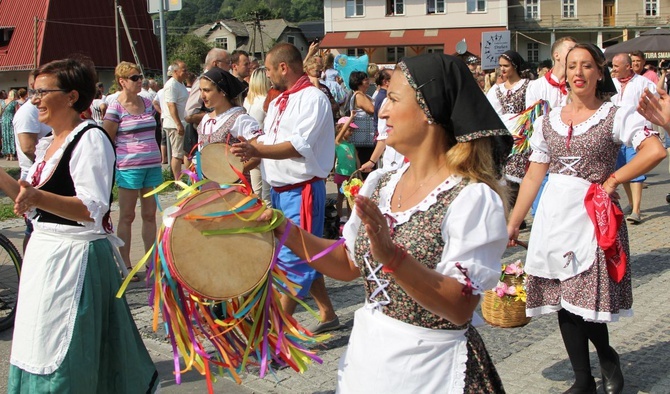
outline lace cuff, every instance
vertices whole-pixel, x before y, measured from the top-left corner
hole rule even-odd
[[[535,150],[534,149],[529,157],[529,161],[540,163],[549,163],[550,159],[549,155],[543,152]]]
[[[109,205],[105,202],[97,201],[91,197],[83,195],[77,195],[76,197],[81,200],[89,212],[90,216],[94,221],[94,228],[103,228],[103,218],[109,209]],[[90,226],[90,222],[79,221],[78,223],[85,226]]]
[[[631,141],[632,147],[637,151],[638,148],[642,141],[650,137],[655,136],[659,136],[659,132],[655,130],[645,127],[644,128],[644,129],[637,132],[636,132]]]

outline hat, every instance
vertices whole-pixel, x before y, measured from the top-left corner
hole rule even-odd
[[[344,116],[346,117],[342,117],[338,120],[337,124],[342,124],[346,123],[349,119],[349,117]],[[349,125],[350,129],[351,128],[357,129],[359,127],[352,121]]]
[[[466,60],[466,64],[470,65],[477,64],[479,61],[477,57],[473,55],[470,55]]]
[[[224,92],[226,96],[230,97],[231,99],[235,98],[248,89],[239,79],[238,79],[227,71],[217,67],[213,67],[204,74],[203,77],[209,80],[219,87],[220,90]]]

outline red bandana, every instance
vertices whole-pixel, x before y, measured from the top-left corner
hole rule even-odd
[[[618,283],[622,280],[626,271],[627,259],[619,236],[618,231],[623,221],[623,214],[616,204],[614,204],[610,197],[601,185],[593,183],[590,187],[585,197],[584,203],[588,214],[594,225],[596,238],[599,247],[603,250],[606,260],[607,271],[611,279]]]
[[[289,90],[282,92],[275,103],[275,106],[279,106],[279,112],[282,113],[286,108],[288,104],[289,96],[290,95],[313,85],[306,74],[303,74]]]
[[[564,80],[560,82],[556,82],[552,77],[552,70],[548,71],[545,75],[545,77],[548,83],[552,86],[560,89],[560,90],[563,95],[567,95],[568,93],[565,80]]]

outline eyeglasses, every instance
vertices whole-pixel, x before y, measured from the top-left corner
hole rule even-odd
[[[144,78],[142,74],[135,74],[137,75],[132,75],[125,78],[128,79],[134,82],[136,82],[143,79]]]
[[[34,98],[41,98],[45,95],[52,92],[66,92],[69,90],[61,89],[32,89],[28,90],[29,97],[30,96]]]

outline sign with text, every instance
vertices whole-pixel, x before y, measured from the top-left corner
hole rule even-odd
[[[182,9],[182,0],[162,0],[164,4],[164,11],[178,11]],[[160,0],[148,0],[148,13],[160,13]]]
[[[498,60],[501,54],[511,49],[510,31],[506,30],[504,31],[482,32],[482,45],[481,68],[485,70],[494,69],[498,66]]]

